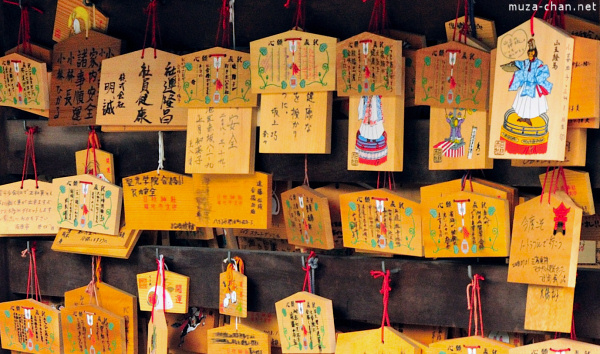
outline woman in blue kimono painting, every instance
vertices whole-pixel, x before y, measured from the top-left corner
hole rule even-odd
[[[509,91],[517,91],[515,99],[513,103],[512,108],[519,117],[518,122],[523,122],[531,126],[532,124],[531,119],[540,116],[547,121],[545,114],[548,109],[548,105],[546,97],[552,90],[553,84],[547,81],[550,76],[549,68],[541,60],[537,58],[538,52],[533,37],[528,42],[528,59],[520,61],[516,61],[503,65],[502,68],[507,71],[514,71],[513,77],[509,85]]]

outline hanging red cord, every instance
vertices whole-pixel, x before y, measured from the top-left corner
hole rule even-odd
[[[162,306],[163,312],[165,312],[166,304],[166,288],[165,281],[166,283],[165,274],[165,270],[164,257],[160,254],[160,258],[156,260],[157,264],[157,274],[155,283],[154,288],[155,292],[154,293],[154,298],[152,302],[151,320],[153,324],[156,303],[158,302],[158,298],[157,289],[159,285],[159,279],[161,280],[160,284],[161,284],[163,294],[163,299]]]
[[[96,149],[100,148],[100,143],[94,126],[90,126],[90,133],[89,131],[86,153],[85,167],[84,172],[86,174],[91,174],[96,177],[98,174],[97,168],[99,164],[97,158],[96,153]],[[93,167],[90,169],[88,168],[89,164],[89,161],[90,151],[92,155],[92,163]]]
[[[41,293],[37,271],[36,248],[36,244],[37,243],[33,242],[33,246],[30,248],[24,250],[21,254],[22,257],[26,257],[29,256],[29,262],[28,277],[26,294],[26,298],[30,298],[30,290],[33,299],[37,301],[41,301]]]
[[[305,29],[305,20],[304,11],[305,13],[304,6],[302,0],[294,0],[297,4],[296,11],[294,15],[293,24],[294,22],[294,29]],[[287,0],[285,4],[285,8],[289,8],[292,0]]]
[[[369,29],[368,27],[369,32],[381,34],[387,28],[388,24],[387,12],[386,7],[386,0],[374,0],[374,4],[369,24]],[[363,0],[364,4],[367,0]]]
[[[482,309],[481,304],[480,287],[479,280],[485,280],[484,277],[476,273],[473,277],[472,281],[467,287],[467,298],[469,314],[469,323],[468,332],[471,337],[471,328],[474,321],[474,335],[478,335],[483,336],[484,331],[483,324]]]
[[[220,16],[216,34],[215,45],[227,48],[231,48],[231,30],[230,13],[229,0],[222,0],[222,5],[219,11]]]
[[[142,50],[142,59],[144,58],[146,45],[146,41],[150,24],[152,21],[152,29],[151,27],[152,36],[151,45],[154,49],[154,58],[158,57],[157,56],[157,47],[156,34],[158,25],[157,18],[157,0],[152,0],[144,11],[147,16],[147,21],[144,40],[144,46]]]
[[[27,135],[25,152],[23,168],[22,173],[22,177],[21,190],[24,186],[24,181],[27,174],[28,170],[29,161],[31,161],[33,166],[35,179],[36,183],[36,189],[39,188],[38,181],[37,168],[35,154],[34,134],[38,132],[38,127],[30,127],[26,129],[26,135]]]
[[[311,259],[315,258],[316,256],[315,252],[311,251],[308,257],[305,262],[305,266],[301,268],[305,271],[305,277],[302,291],[306,291],[308,287],[308,293],[313,293],[311,277],[311,272],[312,268],[310,264]]]
[[[6,0],[4,0],[4,3],[21,7],[20,22],[19,26],[18,39],[17,51],[30,55],[32,54],[31,41],[30,32],[29,9],[33,9],[43,15],[43,11],[35,7],[27,5],[23,6],[17,2]]]
[[[390,282],[390,271],[386,270],[385,272],[381,271],[370,271],[371,276],[376,279],[376,278],[383,277],[383,283],[380,292],[383,296],[383,311],[381,329],[382,331],[381,336],[381,340],[384,344],[384,329],[385,325],[390,326],[389,313],[388,315],[389,293],[391,291]]]
[[[537,5],[537,6],[532,15],[530,19],[530,32],[532,37],[535,35],[534,30],[534,18],[537,12],[541,5],[544,0],[540,0]]]

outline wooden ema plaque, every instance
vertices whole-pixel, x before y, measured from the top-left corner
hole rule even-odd
[[[484,44],[491,49],[496,48],[497,40],[495,25],[495,21],[477,17],[474,18],[476,30],[476,39]],[[446,37],[449,43],[455,39],[458,40],[460,30],[462,30],[464,26],[464,17],[459,17],[457,20],[453,19],[446,22],[445,25]]]
[[[548,203],[548,194],[546,193],[517,206],[515,210],[508,273],[508,282],[522,283],[551,286],[571,287],[575,286],[578,251],[582,221],[582,211],[562,190],[551,195],[550,203]]]
[[[53,55],[53,64],[54,74],[50,94],[50,115],[48,125],[53,126],[95,125],[98,102],[98,97],[100,90],[101,62],[120,54],[121,48],[121,40],[90,30],[87,36],[85,32],[70,37],[54,46]]]
[[[402,67],[402,41],[392,39],[371,33],[365,32],[338,43],[336,49],[336,64],[338,69],[337,82],[337,96],[363,96],[367,95],[390,96],[400,96],[404,94]]]
[[[595,208],[590,178],[589,173],[587,172],[564,169],[564,180],[557,170],[554,172],[558,181],[555,181],[553,188],[560,191],[564,191],[572,200],[577,206],[583,210],[583,215],[595,215]],[[541,185],[543,186],[546,174],[546,173],[539,175]],[[550,171],[548,174],[547,186],[553,175]],[[564,184],[565,180],[567,185]]]
[[[456,179],[450,181],[439,183],[432,185],[424,186],[420,188],[421,196],[422,201],[440,198],[449,194],[463,190],[473,192],[478,194],[492,197],[500,199],[508,199],[512,216],[514,207],[518,202],[514,196],[519,193],[515,188],[494,183],[479,179],[475,179],[471,181],[466,181],[464,189],[462,187],[462,183],[461,179]]]
[[[67,309],[78,306],[90,304],[95,302],[97,297],[99,304],[97,305],[116,316],[122,317],[124,321],[124,327],[126,342],[126,354],[137,354],[138,344],[138,329],[137,306],[137,298],[133,295],[102,282],[96,282],[96,297],[91,297],[86,291],[88,286],[81,287],[76,289],[65,292],[65,305]]]
[[[61,228],[56,236],[52,246],[52,250],[62,252],[83,254],[128,259],[141,234],[142,230],[130,230],[122,226],[117,237],[115,236]]]
[[[227,271],[220,273],[219,280],[219,313],[225,315],[244,318],[247,317],[247,301],[248,297],[247,290],[247,277],[243,274],[235,270]]]
[[[343,354],[359,354],[370,353],[391,354],[395,353],[414,354],[419,354],[422,352],[420,347],[413,342],[412,340],[393,328],[385,326],[384,329],[384,340],[382,343],[382,329],[380,328],[356,332],[343,333],[339,333],[336,345],[336,353]]]
[[[77,173],[79,175],[87,173],[93,175],[94,169],[95,169],[97,173],[96,177],[97,177],[113,184],[115,183],[114,166],[114,161],[113,154],[99,149],[91,150],[93,149],[79,150],[75,154]]]
[[[47,305],[41,303],[32,299],[13,301],[0,303],[0,328],[2,328],[0,335],[3,349],[11,350],[28,353],[51,354],[62,353],[61,336],[60,312]]]
[[[343,231],[341,213],[341,204],[340,197],[345,194],[362,191],[365,191],[365,188],[348,184],[338,183],[333,183],[314,189],[319,193],[326,197],[328,200],[334,245],[334,248],[339,249],[344,248]]]
[[[156,302],[154,309],[154,314],[162,312],[163,308],[169,313],[188,313],[189,285],[189,277],[165,270],[165,284],[161,284],[155,285],[157,278],[157,271],[152,272],[142,273],[137,275],[138,297],[141,311],[152,311],[153,306],[153,302]],[[163,288],[165,291],[165,298],[163,306]],[[162,281],[159,276],[159,283]]]
[[[51,235],[56,234],[58,229],[54,219],[55,208],[52,183],[37,181],[38,188],[36,188],[36,181],[27,179],[23,183],[23,189],[21,189],[21,182],[16,182],[0,186],[0,221],[0,235],[5,236],[14,236]]]
[[[348,170],[391,171],[403,171],[404,135],[404,98],[400,96],[385,97],[374,95],[370,96],[350,96],[349,109],[348,150]]]
[[[268,334],[271,341],[271,347],[281,348],[280,336],[276,314],[268,313],[248,312],[248,317],[240,319],[240,323],[251,327],[255,329],[260,330]]]
[[[252,108],[198,108],[200,109],[188,109],[185,168],[185,173],[230,174],[249,174],[254,173],[255,160],[257,111]]]
[[[329,154],[331,150],[331,133],[333,92],[314,92],[310,91],[276,94],[261,94],[260,115],[261,119],[259,137],[259,153],[286,153]]]
[[[31,57],[43,62],[47,64],[47,68],[52,68],[52,49],[44,47],[31,43],[30,42],[31,49],[31,53],[26,55],[32,56]],[[13,53],[23,53],[24,48],[22,44],[21,44],[6,51],[5,54],[6,55]]]
[[[155,59],[152,49],[147,49],[143,59],[141,50],[104,60],[102,64],[102,74],[100,78],[100,88],[98,101],[97,120],[97,125],[138,127],[147,128],[157,128],[161,130],[185,130],[187,123],[187,110],[182,107],[176,107],[177,93],[177,80],[176,75],[178,63],[180,59],[177,55],[157,50],[157,55]]]
[[[228,325],[208,330],[208,334],[207,338],[208,344],[208,352],[212,354],[248,353],[270,354],[271,350],[269,335],[261,331],[242,324],[236,325]]]
[[[281,337],[282,353],[335,353],[336,341],[335,334],[334,319],[331,300],[306,292],[300,292],[279,301],[275,304],[280,336]]]
[[[250,42],[250,52],[252,91],[254,93],[312,92],[331,91],[335,90],[336,78],[336,65],[335,56],[337,39],[295,30],[289,31]]]
[[[511,160],[511,166],[518,167],[534,167],[577,166],[582,167],[586,165],[587,141],[587,129],[583,128],[571,128],[570,125],[567,131],[565,149],[565,155],[564,160],[557,161],[539,160],[515,159]]]
[[[488,145],[488,135],[487,112],[462,109],[446,109],[430,107],[429,152],[429,170],[493,169],[493,160],[488,157],[487,149]]]
[[[217,47],[182,56],[179,61],[178,88],[178,105],[187,108],[224,108],[257,107],[257,93],[251,92],[250,67],[250,54],[233,50]]]
[[[198,224],[204,227],[268,229],[271,225],[272,199],[272,175],[256,171],[253,175],[205,175],[193,174],[196,200],[198,204],[197,214]]]
[[[340,209],[342,224],[344,246],[361,250],[416,256],[423,256],[421,224],[422,224],[421,208],[419,204],[405,198],[394,192],[384,189],[378,189],[345,194],[340,197]]]
[[[168,230],[193,231],[197,228],[196,207],[196,200],[194,194],[194,185],[191,177],[162,170],[160,172],[154,171],[123,178],[124,205],[128,226],[134,229],[145,230]]]
[[[574,297],[575,288],[545,286],[537,285],[528,285],[524,329],[531,330],[570,333],[572,324]]]
[[[424,214],[423,227],[423,241],[426,257],[438,258],[447,257],[508,257],[510,242],[510,228],[509,205],[507,200],[482,195],[464,191],[452,193],[440,198],[424,199],[422,205]]]
[[[566,134],[573,53],[573,39],[566,33],[535,17],[531,25],[529,20],[500,37],[496,57],[494,84],[494,98],[492,108],[489,152],[491,158],[514,159],[564,160],[565,152]],[[531,26],[533,26],[536,36],[531,37]]]
[[[457,354],[483,354],[488,353],[505,354],[512,353],[511,349],[515,346],[506,343],[479,336],[469,336],[471,337],[458,338],[441,341],[430,344],[427,354],[444,354],[448,353]]]
[[[159,354],[168,353],[169,343],[168,331],[169,329],[166,322],[165,313],[161,310],[159,311],[155,310],[153,317],[149,322],[148,327],[148,335],[146,349],[147,347],[147,354]]]
[[[595,353],[600,350],[600,346],[591,343],[581,342],[565,338],[556,339],[520,346],[510,350],[510,354],[527,354],[538,353],[559,354],[567,354],[571,353],[580,354]]]
[[[124,318],[96,305],[81,305],[77,306],[67,306],[61,310],[62,335],[65,352],[92,353],[113,353],[126,354],[126,349],[125,322]]]
[[[49,110],[49,85],[46,64],[37,60],[21,54],[13,53],[4,56],[0,58],[0,105],[22,109]]]
[[[569,100],[568,119],[581,119],[590,118],[597,121],[600,117],[600,41],[597,40],[573,36],[574,41],[572,67],[572,74]]]
[[[282,193],[283,212],[286,226],[286,231],[288,243],[301,247],[321,249],[331,249],[335,248],[332,230],[332,226],[329,207],[329,203],[327,197],[307,186],[303,185]]]
[[[117,235],[119,231],[122,200],[122,192],[121,188],[90,175],[79,175],[53,179],[53,198],[55,198],[57,215],[56,220],[59,227],[112,235]]]
[[[58,0],[52,38],[55,42],[60,42],[72,36],[80,33],[89,34],[94,30],[105,33],[107,29],[109,20],[104,14],[94,7],[90,6],[86,6],[77,0]]]
[[[415,100],[416,104],[442,108],[454,108],[475,109],[484,111],[488,109],[488,77],[490,58],[489,53],[479,50],[457,42],[452,42],[424,48],[417,51],[415,65],[417,76],[416,95]]]

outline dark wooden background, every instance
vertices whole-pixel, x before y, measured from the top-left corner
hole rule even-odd
[[[468,323],[465,294],[468,261],[436,261],[396,257],[385,261],[388,268],[400,267],[401,271],[393,276],[390,315],[393,322],[403,323],[466,327]],[[48,179],[74,174],[74,152],[86,147],[87,127],[52,128],[35,116],[9,108],[0,108],[0,183],[20,179],[25,143],[22,120],[42,128],[36,136],[36,151],[39,174]],[[362,257],[322,256],[317,274],[317,292],[333,299],[336,318],[358,320],[378,325],[381,313],[380,281],[371,279],[368,270],[380,268],[380,259]],[[183,54],[214,46],[220,0],[164,0],[159,4],[160,49]],[[249,310],[274,312],[274,302],[300,290],[303,278],[298,254],[239,251],[246,263],[251,297]],[[495,261],[473,259],[474,272],[482,272],[486,278],[482,291],[486,329],[523,332],[526,286],[507,283],[505,260]],[[217,276],[226,251],[213,249],[170,247],[160,251],[174,260],[168,263],[173,270],[191,276],[191,305],[217,307]],[[373,1],[349,0],[306,1],[306,31],[345,39],[367,29]],[[434,183],[462,176],[462,171],[430,172],[427,167],[428,110],[425,106],[406,110],[405,147],[405,171],[394,175],[400,187]],[[431,45],[445,39],[443,23],[455,16],[456,0],[387,0],[391,28],[427,35]],[[237,48],[248,47],[250,41],[287,30],[292,26],[293,9],[284,9],[285,0],[239,0],[235,3]],[[341,100],[335,100],[332,154],[308,156],[310,180],[316,182],[349,182],[374,184],[378,174],[369,172],[350,172],[346,170],[347,118],[340,111]],[[117,177],[123,177],[157,168],[157,133],[99,133],[103,148],[115,155]],[[59,296],[67,290],[88,284],[90,257],[52,252],[49,241],[40,241],[39,271],[43,292],[48,295]],[[146,21],[143,10],[149,1],[133,0],[99,0],[96,7],[110,17],[109,34],[127,41],[127,52],[142,48]],[[579,270],[575,299],[581,309],[575,312],[578,336],[600,338],[600,304],[595,295],[600,283],[600,270]],[[24,293],[27,273],[27,263],[19,257],[26,239],[0,239],[0,300],[14,298]],[[105,281],[135,294],[135,274],[154,269],[154,247],[144,246],[136,249],[129,260],[104,259],[103,264]],[[527,20],[532,13],[508,11],[508,4],[538,3],[534,0],[477,0],[475,15],[495,20],[497,33],[501,34]],[[274,173],[274,180],[303,181],[303,155],[257,154],[257,170]],[[537,188],[540,168],[511,168],[509,161],[496,161],[494,170],[476,171],[476,176],[520,187]],[[31,12],[31,42],[49,47],[53,45],[51,37],[56,5],[53,0],[23,0],[45,12]],[[0,51],[16,46],[20,12],[17,6],[0,4]],[[165,137],[166,156],[165,169],[183,173],[185,132],[166,132]],[[588,134],[588,162],[585,170],[590,172],[594,188],[600,188],[600,168],[596,162],[600,151],[598,131],[590,130]],[[597,12],[570,12],[593,21],[600,20]],[[573,5],[591,3],[596,0],[568,1]]]

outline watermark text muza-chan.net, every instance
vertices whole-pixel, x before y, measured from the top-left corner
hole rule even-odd
[[[538,11],[536,10],[545,11],[554,11],[554,10],[567,12],[576,11],[597,11],[597,3],[593,2],[594,3],[582,4],[575,4],[577,5],[567,3],[563,4],[551,4],[539,5],[534,3],[516,4],[509,4],[509,11]]]

